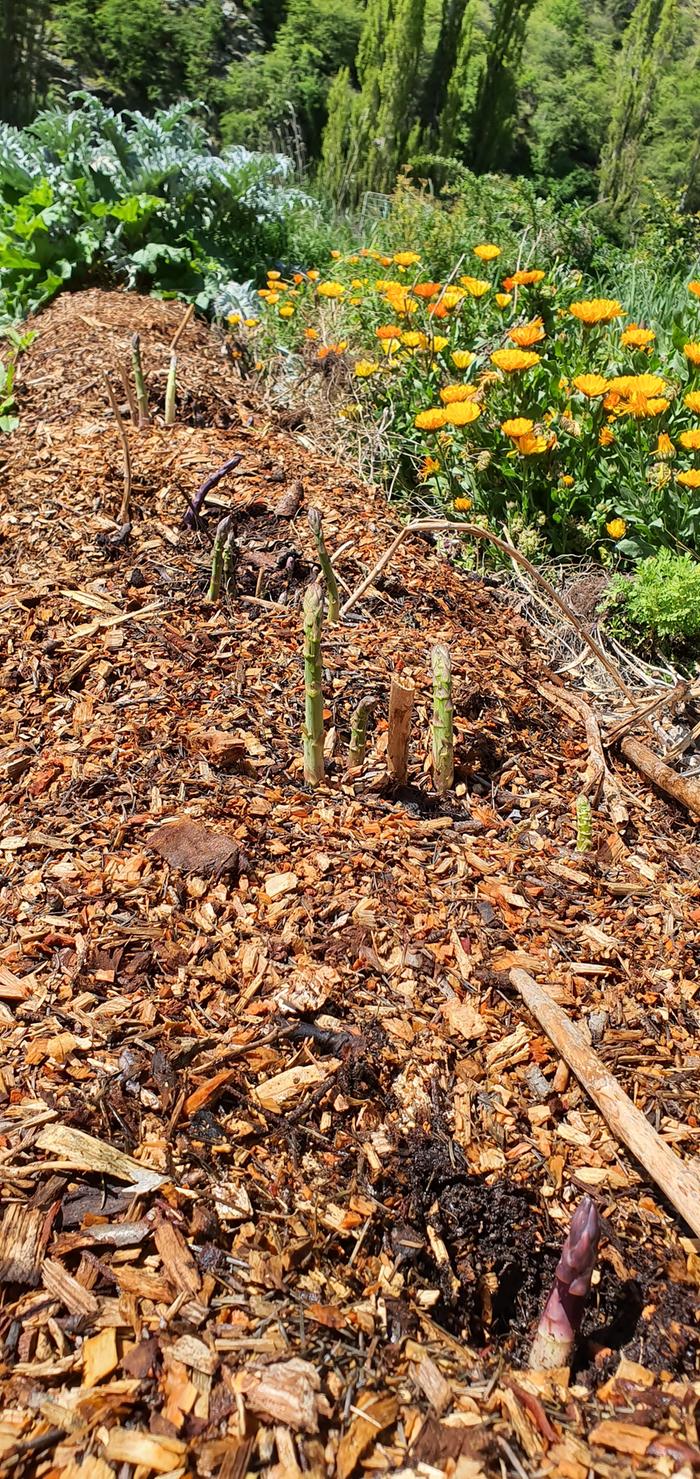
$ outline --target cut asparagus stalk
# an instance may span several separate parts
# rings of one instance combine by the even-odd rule
[[[165,398],[165,426],[171,426],[175,424],[176,414],[177,354],[172,351],[170,359]]]
[[[215,603],[219,600],[224,563],[224,553],[227,537],[231,524],[230,515],[222,519],[217,526],[212,553],[211,571],[209,587],[207,593],[206,599],[208,603]]]
[[[235,532],[233,528],[229,527],[223,550],[223,579],[226,590],[234,589],[235,581],[237,548],[235,538]]]
[[[139,429],[143,429],[150,424],[150,419],[146,386],[142,365],[139,334],[135,333],[132,338],[131,343],[132,366],[136,391]]]
[[[394,673],[391,681],[389,705],[387,762],[390,777],[398,785],[404,785],[407,779],[410,730],[414,697],[414,683],[409,679]]]
[[[577,828],[576,849],[580,854],[589,851],[592,845],[592,811],[590,803],[587,797],[581,793],[576,802],[576,818]]]
[[[590,1196],[585,1196],[574,1213],[555,1274],[555,1281],[540,1319],[528,1362],[531,1369],[548,1370],[566,1367],[570,1364],[576,1339],[594,1271],[601,1226],[597,1207]]]
[[[433,768],[436,790],[442,794],[446,793],[454,783],[454,750],[452,684],[452,665],[449,650],[443,644],[437,644],[432,648],[431,661],[433,680],[433,711],[432,734]]]
[[[375,700],[365,697],[360,700],[352,716],[350,742],[348,757],[348,769],[360,768],[364,763],[366,748],[368,719],[375,705]]]
[[[331,560],[326,547],[323,533],[321,516],[317,509],[309,509],[308,514],[308,521],[315,538],[320,563],[327,590],[327,618],[329,623],[333,624],[339,622],[339,596],[337,583]]]
[[[324,776],[324,744],[321,636],[323,613],[322,592],[318,585],[310,585],[306,591],[303,604],[304,622],[304,662],[305,716],[303,730],[304,772],[305,779],[312,787],[322,783]]]

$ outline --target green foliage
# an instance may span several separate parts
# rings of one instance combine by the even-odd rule
[[[621,217],[635,206],[638,192],[640,142],[652,113],[658,80],[672,46],[678,15],[678,0],[638,0],[626,31],[619,65],[610,127],[600,163],[600,194],[614,217]]]
[[[15,368],[17,358],[33,340],[35,336],[32,331],[21,334],[9,327],[4,334],[9,346],[9,354],[0,359],[0,433],[8,434],[17,428],[19,420],[15,413],[15,401],[14,390]]]
[[[45,46],[45,32],[50,0],[2,0],[0,7],[0,119],[19,125],[28,122],[45,92],[47,81],[47,60]]]
[[[634,639],[636,632],[644,639],[658,642],[670,648],[686,647],[696,642],[700,635],[700,563],[688,554],[678,554],[662,548],[658,553],[642,561],[631,578],[618,577],[612,582],[607,603],[606,626],[620,632],[626,640]]]
[[[318,212],[308,196],[289,185],[290,162],[281,156],[255,154],[238,146],[214,155],[203,132],[185,105],[146,118],[138,113],[118,115],[92,98],[75,98],[80,105],[69,113],[45,112],[24,133],[0,124],[0,313],[13,318],[49,299],[62,285],[75,285],[96,274],[165,294],[192,297],[202,309],[225,308],[241,276],[310,240],[319,246]]]

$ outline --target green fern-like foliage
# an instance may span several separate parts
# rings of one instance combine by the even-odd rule
[[[619,579],[613,582],[609,598],[610,619],[606,624],[617,629],[629,640],[634,640],[635,631],[647,641],[655,641],[670,648],[696,648],[700,640],[700,563],[687,554],[679,555],[664,547],[658,554],[641,561],[631,579]]]

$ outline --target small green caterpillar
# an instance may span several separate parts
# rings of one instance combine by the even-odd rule
[[[576,821],[577,825],[576,848],[577,852],[584,853],[591,849],[593,836],[593,823],[591,806],[587,797],[582,794],[576,800]]]

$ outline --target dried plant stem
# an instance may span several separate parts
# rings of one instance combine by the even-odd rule
[[[307,783],[313,786],[321,784],[324,778],[324,741],[321,636],[323,616],[323,603],[321,589],[316,585],[310,585],[306,591],[303,605],[305,714],[303,730],[304,776]]]
[[[235,584],[236,561],[237,549],[234,529],[230,527],[226,537],[223,553],[223,577],[225,586],[227,590],[232,590]]]
[[[122,499],[118,515],[118,522],[122,525],[128,522],[129,516],[132,481],[132,473],[130,452],[127,433],[121,414],[115,393],[108,376],[105,374],[105,382],[110,405],[116,421],[122,447],[123,457],[124,478]]]
[[[190,303],[174,336],[169,346],[171,355],[175,353],[182,337],[193,316],[195,307],[194,303]]]
[[[119,364],[118,368],[124,392],[129,408],[131,420],[135,427],[138,423],[138,411],[133,389],[129,375],[128,367],[123,364]]]
[[[139,429],[145,429],[150,423],[150,418],[148,406],[148,398],[142,364],[139,333],[135,333],[132,337],[131,344],[132,366],[136,391],[136,397],[138,413],[138,423]]]
[[[166,386],[164,422],[167,427],[175,424],[176,416],[176,394],[177,372],[177,354],[173,351],[170,356],[170,363]]]
[[[220,521],[217,527],[212,553],[210,582],[206,597],[208,603],[215,603],[219,600],[224,563],[224,552],[231,519],[230,514]]]
[[[452,665],[449,650],[443,644],[437,644],[432,648],[431,661],[433,680],[433,712],[432,735],[433,768],[435,785],[438,792],[444,794],[452,787],[454,779],[454,751],[452,681]]]
[[[404,785],[407,779],[410,732],[414,698],[414,683],[409,679],[394,673],[391,682],[389,704],[388,729],[388,745],[387,758],[389,775],[397,785]]]
[[[308,521],[315,538],[320,563],[327,590],[327,619],[330,625],[339,622],[339,597],[337,581],[325,543],[322,525],[322,518],[317,509],[308,509]]]
[[[350,742],[348,757],[348,769],[360,768],[364,763],[366,748],[368,719],[375,705],[375,700],[365,697],[360,700],[352,716]]]

